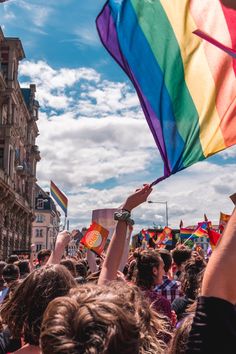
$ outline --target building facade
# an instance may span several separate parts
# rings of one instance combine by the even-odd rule
[[[18,67],[19,63],[25,56],[21,41],[17,38],[5,38],[0,27],[0,259],[4,259],[14,250],[25,249],[29,249],[31,241],[31,228],[34,215],[33,207],[34,205],[34,191],[36,180],[36,167],[37,163],[40,159],[40,153],[38,147],[35,143],[38,132],[37,124],[39,103],[35,100],[35,85],[22,89],[19,84],[18,79]]]
[[[36,246],[36,253],[42,249],[54,249],[56,237],[59,231],[60,223],[60,214],[57,210],[55,204],[51,198],[49,193],[44,191],[40,186],[36,184],[35,189],[35,219],[32,225],[32,241]]]

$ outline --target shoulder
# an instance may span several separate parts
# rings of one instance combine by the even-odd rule
[[[201,353],[204,354],[211,354],[224,353],[231,354],[235,353],[236,333],[236,315],[235,306],[231,303],[223,299],[212,297],[199,297],[198,299],[196,312],[193,321],[188,341],[188,347],[187,354]]]

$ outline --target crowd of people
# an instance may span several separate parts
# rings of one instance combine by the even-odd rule
[[[236,288],[233,276],[236,265],[236,212],[234,212],[219,243],[209,258],[198,250],[192,250],[181,244],[171,251],[151,248],[130,250],[124,267],[119,271],[125,247],[127,230],[132,210],[148,199],[152,189],[149,185],[145,185],[126,199],[116,219],[117,223],[114,234],[104,256],[100,258],[87,249],[79,249],[76,256],[70,257],[64,255],[71,236],[67,230],[58,234],[54,251],[42,250],[37,255],[37,264],[35,262],[33,249],[29,260],[19,260],[18,256],[12,255],[5,261],[0,261],[0,317],[1,321],[0,344],[0,353],[39,354],[166,354],[192,354],[196,353],[209,354],[236,353],[236,314],[235,310]]]

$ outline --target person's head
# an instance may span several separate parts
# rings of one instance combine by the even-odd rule
[[[190,259],[192,251],[189,248],[185,247],[178,247],[173,250],[172,253],[173,262],[180,271],[182,266],[188,259]]]
[[[150,289],[154,286],[162,283],[162,279],[164,274],[164,270],[163,268],[164,264],[161,257],[160,256],[157,251],[151,250],[145,250],[141,252],[140,252],[137,258],[136,278],[135,282],[137,286],[142,287],[148,289]]]
[[[9,301],[1,308],[1,315],[4,322],[10,329],[13,337],[18,338],[23,337],[25,342],[34,345],[39,345],[39,339],[40,329],[44,311],[49,303],[51,301],[57,297],[66,295],[72,287],[76,286],[76,283],[68,270],[64,267],[60,265],[53,265],[40,268],[32,272],[19,286]]]
[[[11,255],[10,255],[7,261],[8,264],[13,264],[18,261],[19,261],[19,259],[18,255],[13,255],[15,254]]]
[[[46,265],[47,262],[51,254],[51,251],[47,249],[46,249],[39,251],[39,252],[37,256],[38,261],[40,266],[42,266]]]
[[[160,326],[156,325],[152,316],[156,316],[138,292],[132,288],[122,283],[123,288],[121,290],[121,284],[114,286],[98,286],[90,285],[82,286],[75,290],[72,290],[68,296],[56,299],[50,303],[44,315],[42,326],[40,339],[41,349],[43,354],[74,354],[78,353],[97,354],[111,354],[115,353],[130,354],[163,353],[164,344],[161,340],[157,339]]]
[[[195,300],[199,293],[200,288],[204,270],[205,270],[206,264],[205,260],[201,257],[199,256],[197,257],[191,257],[184,265],[180,278],[182,290],[185,295],[190,299]]]
[[[170,345],[170,350],[169,354],[185,354],[186,352],[188,339],[192,324],[193,320],[194,314],[190,314],[184,318],[179,325],[177,329],[176,329]]]
[[[3,269],[2,271],[2,275],[5,282],[9,285],[13,282],[17,281],[19,279],[20,275],[20,271],[18,266],[14,264],[7,264]]]
[[[172,257],[170,252],[166,249],[159,249],[158,251],[164,263],[164,269],[165,273],[168,273],[171,268],[172,264]]]
[[[21,260],[17,262],[16,263],[16,264],[19,268],[20,272],[20,276],[21,278],[25,278],[30,272],[30,268],[29,261],[27,260]]]
[[[67,259],[69,258],[65,259],[64,259],[60,261],[60,264],[67,268],[70,272],[73,277],[75,278],[77,274],[76,275],[76,270],[75,261],[71,259]]]

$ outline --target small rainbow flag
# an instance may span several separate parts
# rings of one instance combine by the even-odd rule
[[[192,236],[193,238],[197,238],[208,237],[208,232],[207,230],[202,228],[203,227],[200,227],[198,228],[193,232]]]
[[[92,251],[99,255],[101,255],[105,247],[106,241],[108,237],[109,233],[109,231],[100,225],[95,222],[93,222],[90,226],[86,233],[83,237],[80,242],[86,247]]]
[[[194,233],[194,229],[186,228],[180,228],[180,238],[183,239],[187,239]]]
[[[50,191],[53,198],[56,202],[61,208],[64,212],[66,217],[67,215],[68,199],[55,184],[52,180],[50,186]]]
[[[156,180],[153,185],[167,177],[230,146],[236,144],[236,60],[232,48],[236,49],[236,10],[225,6],[218,0],[118,0],[108,0],[97,19],[97,26],[101,41],[109,52],[123,69],[132,82],[136,90],[148,124],[152,133],[164,163],[164,175]],[[204,32],[211,34],[217,42],[212,43],[198,36]],[[218,48],[219,42],[224,43],[224,47]],[[194,34],[196,30],[203,31]]]

